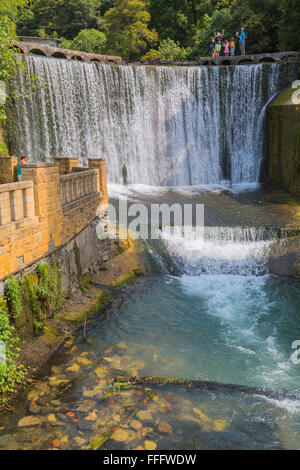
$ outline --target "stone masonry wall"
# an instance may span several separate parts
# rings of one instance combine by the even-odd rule
[[[10,275],[18,272],[60,249],[74,239],[91,224],[106,207],[107,197],[107,188],[105,197],[100,189],[100,182],[105,191],[106,183],[103,179],[103,173],[105,176],[105,160],[101,160],[101,165],[72,174],[62,175],[60,163],[46,164],[28,164],[22,168],[22,181],[18,182],[0,185],[0,282]],[[0,159],[0,164],[10,169],[14,164],[12,156],[10,163],[8,158]],[[76,165],[76,160],[63,165],[70,171]]]
[[[268,149],[268,181],[271,186],[278,188],[284,189],[295,195],[300,195],[300,105],[296,105],[291,102],[292,93],[296,90],[288,89],[281,94],[278,98],[269,105],[267,113]]]
[[[18,158],[16,157],[1,157],[0,160],[0,182],[1,184],[10,183],[16,181],[17,177],[17,168]]]

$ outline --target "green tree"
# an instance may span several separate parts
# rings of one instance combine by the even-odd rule
[[[18,30],[19,34],[35,35],[41,29],[45,30],[47,35],[52,36],[54,32],[67,39],[73,39],[82,29],[97,28],[100,16],[101,0],[33,0],[31,7],[31,12],[34,15],[28,15],[27,21],[18,20]]]
[[[259,0],[245,0],[243,3],[236,0],[230,2],[223,0],[218,2],[210,9],[211,13],[206,13],[198,23],[196,32],[194,35],[194,45],[192,56],[194,58],[201,56],[207,56],[209,52],[209,46],[210,40],[215,30],[220,31],[224,28],[225,32],[224,39],[228,39],[235,37],[235,33],[243,26],[245,28],[247,36],[246,47],[246,53],[275,52],[279,50],[278,37],[278,33],[280,18],[280,11],[278,7],[278,0],[264,0],[264,3]]]
[[[299,0],[282,0],[281,9],[282,15],[280,23],[279,34],[279,43],[281,51],[300,51],[300,37],[299,33],[300,27],[300,9]]]
[[[140,55],[158,41],[158,37],[157,33],[154,29],[150,30],[148,26],[150,21],[150,13],[145,9],[148,5],[148,0],[116,0],[115,7],[108,10],[104,15],[105,25],[105,29],[107,36],[108,47],[107,49],[109,53],[121,55],[124,59],[134,59],[140,57]]]
[[[195,6],[196,6],[196,0],[192,1],[188,0],[150,0],[149,11],[151,15],[151,26],[155,28],[157,31],[161,40],[167,39],[169,38],[186,46],[189,45],[191,37],[191,32],[194,31],[195,22],[197,21]]]
[[[106,35],[102,32],[95,29],[85,29],[81,30],[74,40],[72,41],[71,45],[71,49],[81,51],[100,54],[104,53],[105,49],[106,41]]]
[[[171,61],[178,60],[182,60],[186,58],[187,56],[187,51],[183,48],[180,47],[179,43],[176,42],[169,38],[166,39],[162,41],[161,42],[159,48],[158,47],[159,52],[159,56],[160,60]]]
[[[18,60],[16,52],[13,47],[13,41],[16,37],[16,26],[15,22],[17,17],[18,9],[25,9],[28,0],[6,0],[0,3],[0,120],[4,120],[6,116],[5,113],[5,85],[16,69],[18,65]]]

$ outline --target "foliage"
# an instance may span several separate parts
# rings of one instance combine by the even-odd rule
[[[158,50],[154,49],[150,49],[141,59],[143,61],[153,61],[160,60],[160,52]]]
[[[196,59],[201,56],[210,55],[209,44],[214,31],[225,29],[224,39],[230,39],[243,26],[247,33],[246,53],[275,52],[279,50],[300,50],[299,28],[300,20],[299,0],[123,0],[33,0],[29,2],[31,8],[24,8],[28,0],[6,0],[6,4],[10,5],[9,23],[5,23],[7,16],[0,16],[0,37],[7,35],[10,39],[14,33],[14,18],[19,5],[18,34],[58,37],[62,39],[61,47],[120,55],[125,59],[162,60],[174,60],[178,58]],[[0,51],[6,51],[0,60],[11,62],[11,53],[7,57],[8,46],[5,38],[0,43]],[[0,74],[11,68],[11,64],[0,69]],[[106,47],[104,32],[107,38]]]
[[[280,23],[279,34],[279,38],[280,50],[285,51],[300,51],[300,38],[299,34],[300,22],[300,9],[299,0],[283,0],[281,6],[281,10],[282,14]]]
[[[37,293],[38,289],[38,284],[36,280],[33,276],[27,276],[25,282],[28,290],[30,301],[33,318],[33,327],[36,335],[43,329],[44,325],[44,320],[45,320],[41,304]]]
[[[95,29],[82,29],[76,37],[72,42],[70,49],[75,50],[93,53],[102,54],[105,52],[106,39],[106,35],[102,32]]]
[[[185,59],[187,56],[187,51],[183,48],[181,48],[179,43],[176,42],[169,38],[164,40],[160,43],[159,50],[160,61],[161,60],[169,61],[180,60]]]
[[[18,31],[22,34],[35,34],[57,36],[63,38],[62,47],[104,53],[104,35],[100,40],[100,35],[105,30],[108,39],[106,53],[119,54],[126,59],[137,59],[143,56],[143,60],[158,60],[158,51],[152,47],[160,40],[164,47],[164,41],[173,41],[182,51],[184,58],[195,58],[209,55],[209,42],[215,30],[225,29],[225,38],[229,39],[244,26],[248,37],[246,51],[250,53],[273,51],[288,49],[299,50],[300,46],[298,33],[300,21],[298,4],[299,0],[245,0],[243,2],[236,0],[105,0],[34,0],[29,10],[23,8],[18,20]],[[175,56],[169,47],[160,54],[168,60]],[[10,0],[13,2],[27,3],[24,0]]]
[[[97,28],[98,24],[98,18],[100,15],[100,10],[101,2],[98,0],[35,0],[32,4],[31,8],[32,16],[28,15],[26,19],[20,17],[18,21],[19,26],[18,31],[23,35],[36,35],[38,31],[42,28],[46,35],[53,36],[54,31],[60,37],[64,37],[67,39],[73,39],[82,29],[93,28]]]
[[[0,359],[0,405],[3,405],[7,399],[7,394],[14,391],[17,384],[22,382],[25,378],[26,370],[23,365],[18,363],[20,349],[17,345],[20,339],[14,335],[15,329],[11,322],[22,312],[23,296],[20,284],[14,276],[9,278],[5,291],[6,299],[0,297],[0,347],[2,341],[5,345],[6,359],[4,364]],[[47,318],[52,317],[61,308],[64,298],[64,293],[62,288],[61,275],[58,264],[39,263],[37,267],[37,274],[26,276],[24,285],[25,284],[28,290],[33,321],[33,326],[36,334],[44,328],[44,323]]]
[[[119,54],[126,59],[136,59],[150,47],[157,42],[158,38],[157,32],[153,29],[149,29],[150,15],[146,8],[148,4],[148,0],[116,0],[115,7],[108,10],[104,16],[108,45],[108,52]]]
[[[267,0],[263,2],[256,0],[246,0],[242,3],[230,2],[226,6],[226,2],[218,2],[215,9],[210,13],[204,14],[197,28],[193,38],[194,45],[193,49],[192,58],[203,56],[207,56],[209,51],[209,44],[214,31],[218,31],[225,30],[224,39],[229,39],[233,36],[238,44],[238,40],[235,36],[236,32],[243,26],[247,34],[246,51],[250,53],[267,52],[273,52],[278,50],[278,31],[280,16],[277,0]]]
[[[21,292],[20,285],[16,278],[12,275],[8,280],[7,284],[5,288],[5,292],[7,300],[9,311],[13,318],[15,319],[19,316],[22,311],[22,297]]]
[[[16,70],[17,66],[17,55],[13,48],[12,40],[16,37],[15,24],[18,9],[25,7],[27,0],[6,0],[0,2],[0,82],[7,83],[8,80]],[[0,99],[0,120],[5,120],[6,117],[4,103],[5,99]]]
[[[202,2],[194,0],[150,0],[150,5],[149,9],[151,16],[151,26],[156,28],[160,39],[162,40],[170,38],[176,42],[179,41],[183,46],[188,46],[190,42],[189,40],[191,33],[195,28],[196,14],[195,9],[197,4]]]
[[[37,294],[38,298],[41,303],[41,307],[43,312],[44,312],[45,318],[49,317],[54,316],[57,311],[61,308],[64,298],[64,293],[62,287],[62,282],[61,275],[57,262],[50,265],[47,263],[39,263],[37,267],[37,272],[39,280],[37,288]]]
[[[0,361],[0,405],[4,405],[7,399],[7,394],[14,391],[16,384],[21,383],[25,377],[25,368],[17,362],[18,360],[20,349],[16,346],[20,339],[14,336],[14,328],[10,323],[8,311],[5,299],[0,298],[0,342],[4,343],[5,347],[5,362]]]
[[[72,40],[67,39],[62,37],[61,39],[60,37],[60,47],[64,49],[72,49]]]
[[[167,61],[184,60],[189,54],[189,49],[182,48],[178,42],[176,42],[169,38],[161,41],[158,50],[151,49],[142,57],[141,61],[157,61],[155,60]]]

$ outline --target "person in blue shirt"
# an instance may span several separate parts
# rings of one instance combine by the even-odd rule
[[[240,35],[237,31],[236,35],[239,39],[239,46],[241,53],[241,55],[245,55],[245,42],[247,38],[244,28],[241,28],[241,33]]]
[[[21,181],[22,179],[22,168],[21,170],[22,165],[26,164],[27,162],[27,158],[25,154],[23,153],[22,153],[19,160],[18,161],[17,168],[17,172],[18,180]]]

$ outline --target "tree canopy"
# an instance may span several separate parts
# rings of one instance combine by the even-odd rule
[[[170,60],[176,56],[193,59],[209,55],[209,42],[215,30],[225,30],[224,39],[230,39],[241,27],[245,28],[248,37],[246,51],[250,53],[265,52],[273,52],[281,50],[300,50],[300,41],[299,37],[300,17],[299,0],[89,0],[17,0],[5,0],[6,9],[14,18],[18,9],[17,28],[18,34],[27,35],[46,35],[61,38],[67,47],[85,48],[92,52],[101,52],[120,55],[126,59],[137,59],[143,57],[163,57]],[[28,9],[23,7],[28,2]],[[105,43],[103,33],[107,36]],[[101,37],[94,32],[102,33]]]
[[[300,51],[300,37],[299,33],[300,19],[300,9],[299,0],[283,0],[281,3],[281,14],[279,33],[279,42],[281,50],[289,50]]]
[[[156,30],[150,30],[148,26],[150,21],[150,14],[146,7],[149,3],[148,0],[115,0],[115,6],[107,11],[104,16],[105,24],[105,29],[108,41],[107,45],[109,53],[116,53],[128,59],[133,59],[138,57],[149,48],[158,41],[158,36]]]
[[[4,104],[6,96],[5,93],[5,85],[7,81],[15,71],[17,66],[17,56],[13,47],[12,41],[16,36],[16,23],[17,16],[27,4],[27,0],[7,0],[0,2],[0,121],[6,118]]]
[[[106,40],[106,35],[102,32],[95,29],[82,29],[76,37],[71,43],[70,48],[74,50],[82,51],[87,52],[101,54],[105,52]]]
[[[19,18],[18,25],[18,33],[24,35],[37,35],[40,30],[44,31],[46,35],[52,36],[55,32],[58,37],[62,36],[68,39],[74,39],[82,29],[93,28],[98,28],[98,21],[101,17],[100,12],[101,2],[98,0],[32,0],[30,10],[32,14],[27,16],[27,18]]]

